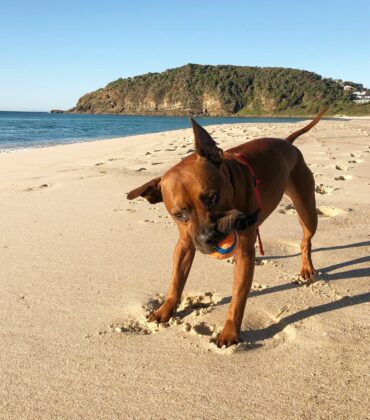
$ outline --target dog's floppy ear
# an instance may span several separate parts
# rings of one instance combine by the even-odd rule
[[[131,200],[141,196],[148,200],[152,204],[158,203],[163,201],[160,185],[161,177],[157,177],[159,178],[155,178],[139,187],[131,191],[127,195],[127,199]]]
[[[217,220],[217,230],[221,232],[222,233],[228,233],[233,229],[237,226],[236,225],[237,221],[242,219],[246,217],[245,216],[242,212],[235,209],[233,209],[229,211],[221,218]]]
[[[217,164],[221,163],[222,161],[223,152],[222,149],[218,148],[215,142],[207,131],[202,127],[192,118],[190,118],[190,122],[191,122],[194,134],[195,140],[195,148],[197,154],[211,160],[212,161]]]

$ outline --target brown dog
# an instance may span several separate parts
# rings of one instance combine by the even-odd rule
[[[303,229],[303,238],[301,244],[302,265],[301,275],[305,280],[316,274],[311,259],[311,239],[315,233],[317,226],[313,175],[307,166],[300,151],[292,144],[296,138],[308,131],[320,120],[325,111],[324,109],[309,125],[289,135],[286,139],[267,138],[257,139],[228,150],[224,153],[216,144],[207,131],[191,119],[195,138],[196,152],[190,155],[169,170],[161,177],[156,178],[130,192],[127,197],[133,199],[142,196],[151,203],[164,202],[167,210],[177,223],[179,235],[173,258],[173,273],[166,299],[162,306],[148,317],[150,321],[167,322],[174,313],[179,302],[192,264],[196,249],[206,254],[214,252],[217,244],[233,229],[238,229],[239,241],[234,255],[235,261],[234,281],[232,297],[225,325],[215,342],[219,346],[229,346],[238,342],[243,315],[248,294],[252,284],[255,260],[256,229],[271,213],[277,206],[284,193],[291,199],[299,216],[299,221]],[[261,210],[258,215],[259,204],[256,196],[253,175],[239,157],[248,162],[260,182],[259,186]]]

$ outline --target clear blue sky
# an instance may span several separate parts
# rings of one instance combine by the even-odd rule
[[[53,108],[65,109],[73,106],[82,94],[97,89],[118,78],[159,71],[189,63],[210,64],[224,64],[289,67],[314,71],[324,76],[360,82],[370,87],[370,0],[135,0],[88,0],[44,0],[0,0],[0,110],[49,110]]]

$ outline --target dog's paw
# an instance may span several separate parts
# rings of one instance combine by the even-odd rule
[[[303,266],[300,273],[300,277],[304,280],[307,281],[312,281],[317,274],[316,270],[312,267],[307,266]]]
[[[223,329],[219,335],[217,337],[215,341],[215,344],[220,348],[224,346],[228,347],[237,344],[239,341],[239,335],[233,322],[231,321],[227,321]]]
[[[147,318],[149,323],[150,322],[165,323],[169,321],[175,311],[175,306],[172,301],[170,301],[166,300],[160,308],[148,314]]]

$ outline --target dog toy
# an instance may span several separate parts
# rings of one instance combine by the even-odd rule
[[[230,257],[234,254],[238,241],[238,236],[237,231],[233,230],[227,235],[227,237],[218,243],[216,251],[210,254],[209,255],[214,258],[219,259],[225,259]]]

